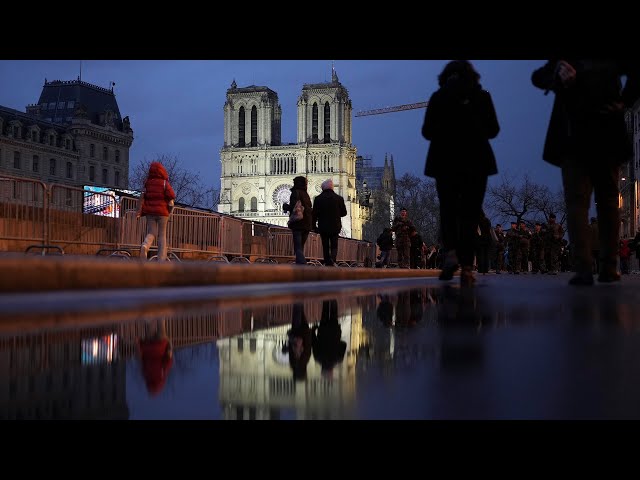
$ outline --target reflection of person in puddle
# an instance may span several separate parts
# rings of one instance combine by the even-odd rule
[[[338,308],[336,300],[325,300],[323,302],[321,319],[319,325],[315,325],[312,330],[312,346],[315,359],[321,366],[323,376],[331,377],[333,373],[333,368],[344,359],[346,348],[346,343],[340,339],[342,334],[340,325],[338,321]]]
[[[159,319],[145,323],[144,336],[138,340],[139,351],[141,359],[142,371],[148,391],[151,395],[156,395],[161,392],[165,384],[173,362],[173,350],[171,341],[167,335],[166,330],[165,319]]]
[[[449,287],[443,289],[442,301],[439,307],[438,321],[441,332],[441,367],[451,371],[460,372],[482,367],[484,360],[484,350],[482,334],[482,328],[490,322],[490,311],[485,307],[475,291],[467,291],[463,289],[454,289]]]
[[[377,315],[378,319],[382,322],[383,326],[388,327],[393,327],[393,305],[390,296],[387,294],[379,294],[380,302],[377,308]]]
[[[413,327],[422,319],[423,309],[421,292],[415,289],[410,291],[403,291],[399,293],[397,297],[396,314],[396,327]]]
[[[311,354],[311,331],[304,313],[304,306],[300,303],[293,304],[291,328],[287,331],[288,341],[282,351],[289,354],[289,363],[293,372],[294,380],[302,380],[306,379],[307,373],[307,367]]]

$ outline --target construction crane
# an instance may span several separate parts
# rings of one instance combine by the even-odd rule
[[[381,114],[399,111],[409,110],[414,109],[426,108],[429,102],[420,102],[416,103],[408,104],[403,105],[388,107],[377,109],[362,111],[358,112],[353,115],[356,117]]]

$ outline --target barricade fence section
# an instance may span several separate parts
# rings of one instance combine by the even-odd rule
[[[37,180],[0,174],[0,251],[26,251],[28,246],[36,244],[60,247],[67,253],[92,254],[105,250],[128,249],[134,257],[146,235],[146,217],[137,218],[138,198],[127,196],[118,197],[111,191],[97,192],[93,189],[56,184],[47,184]],[[169,251],[182,259],[208,259],[214,256],[245,257],[251,261],[266,257],[281,263],[294,262],[292,234],[289,228],[186,207],[176,206],[168,220],[167,240]],[[376,247],[374,243],[339,237],[338,260],[354,265],[372,266],[375,261]],[[322,241],[319,234],[310,231],[305,247],[305,255],[308,260],[323,261]]]
[[[24,250],[28,243],[39,242],[43,244],[47,243],[46,231],[47,185],[40,181],[29,179],[13,177],[2,175],[0,179],[0,249],[11,250],[11,249]]]

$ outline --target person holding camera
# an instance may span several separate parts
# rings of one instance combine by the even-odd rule
[[[575,276],[570,279],[569,284],[579,286],[593,285],[592,246],[588,215],[592,191],[595,197],[599,228],[600,262],[599,282],[613,282],[621,280],[616,264],[620,218],[618,206],[618,182],[620,166],[631,159],[633,152],[624,117],[624,109],[632,106],[640,95],[640,65],[637,61],[552,59],[532,73],[532,84],[548,93],[553,90],[555,98],[544,146],[543,160],[561,168],[567,215],[567,228],[573,252]],[[626,76],[626,83],[622,89],[622,76]]]

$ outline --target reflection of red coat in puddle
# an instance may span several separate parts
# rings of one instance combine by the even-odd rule
[[[165,338],[140,340],[139,344],[141,356],[143,376],[149,393],[156,395],[162,391],[172,365],[172,350],[169,338]]]

